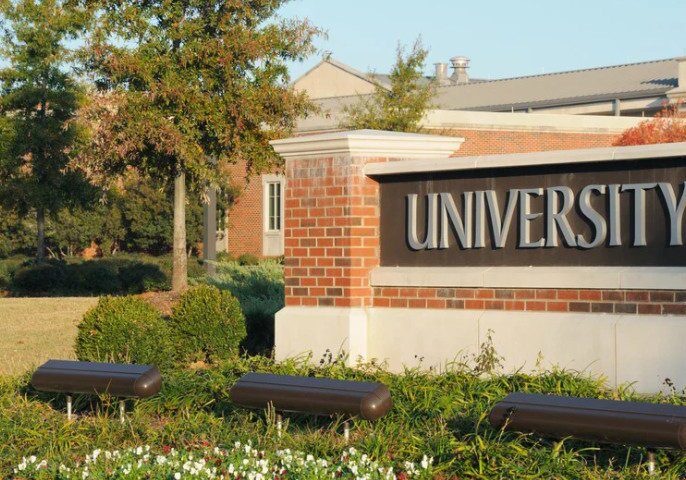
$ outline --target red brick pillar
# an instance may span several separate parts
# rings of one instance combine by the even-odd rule
[[[379,185],[363,173],[366,163],[391,161],[410,158],[447,157],[460,147],[461,139],[435,136],[361,130],[292,138],[273,142],[274,149],[286,159],[285,220],[285,257],[286,307],[276,315],[276,357],[281,359],[309,352],[317,362],[322,355],[346,355],[351,363],[367,357],[367,308],[373,304],[373,290],[370,284],[370,271],[379,265]]]

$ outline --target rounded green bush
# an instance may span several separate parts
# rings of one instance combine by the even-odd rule
[[[66,283],[66,263],[58,261],[48,261],[40,263],[29,263],[21,267],[15,271],[12,284],[12,288],[19,293],[38,294],[52,293],[53,291],[58,290]]]
[[[239,346],[246,336],[246,329],[245,320],[238,300],[227,291],[222,291],[213,286],[202,285],[190,289],[182,295],[178,303],[174,308],[170,319],[177,345],[186,361],[202,360],[207,361],[230,358],[238,353]]]
[[[170,328],[160,313],[151,305],[139,298],[128,296],[126,297],[101,297],[97,305],[87,312],[78,327],[78,334],[75,347],[76,354],[79,360],[117,362],[155,365],[161,369],[171,367],[175,359],[175,350]]]

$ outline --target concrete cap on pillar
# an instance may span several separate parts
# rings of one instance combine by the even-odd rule
[[[457,152],[465,138],[422,134],[373,130],[365,129],[294,137],[272,141],[271,144],[277,153],[285,159],[319,157],[327,155],[347,154],[359,157],[418,158],[446,158]]]

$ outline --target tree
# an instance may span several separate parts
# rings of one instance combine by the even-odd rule
[[[686,142],[686,111],[683,110],[683,102],[681,101],[671,105],[668,105],[659,112],[652,118],[644,121],[634,127],[632,127],[623,132],[613,145],[618,146],[623,146],[680,142]]]
[[[407,132],[416,132],[421,130],[420,123],[426,111],[432,107],[431,100],[435,91],[434,83],[425,79],[423,75],[423,68],[428,52],[418,39],[410,52],[406,54],[403,46],[398,46],[396,62],[389,77],[390,83],[390,89],[375,81],[375,91],[372,95],[363,98],[357,103],[344,109],[346,117],[341,124],[342,129],[374,129]]]
[[[77,9],[60,0],[1,0],[0,7],[1,50],[10,65],[0,71],[0,84],[3,94],[0,100],[0,113],[10,128],[3,128],[0,163],[2,199],[6,206],[24,214],[31,210],[35,210],[37,226],[37,259],[42,260],[45,255],[45,230],[46,214],[56,212],[63,206],[83,199],[88,190],[81,174],[68,168],[72,153],[81,137],[80,129],[74,118],[81,98],[79,88],[66,71],[66,64],[70,56],[69,42],[77,36],[87,17],[83,9]]]
[[[208,182],[220,187],[227,179],[226,166],[240,159],[246,161],[250,172],[256,172],[279,161],[268,142],[291,132],[296,120],[312,108],[304,93],[297,93],[290,87],[286,61],[300,61],[314,51],[312,41],[319,31],[306,21],[277,19],[276,12],[287,0],[254,0],[247,2],[224,0],[88,0],[97,10],[101,21],[88,40],[84,55],[85,64],[97,77],[97,85],[116,99],[116,108],[102,110],[107,119],[100,121],[99,138],[93,145],[104,147],[90,155],[98,167],[118,171],[133,167],[151,176],[174,185],[173,291],[183,290],[187,286],[185,216],[186,188],[202,189]]]

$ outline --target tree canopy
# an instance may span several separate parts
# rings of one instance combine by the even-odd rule
[[[375,92],[371,95],[360,99],[357,103],[344,109],[345,118],[341,124],[343,129],[374,129],[407,132],[416,132],[421,130],[421,121],[427,110],[432,107],[431,100],[434,94],[435,88],[434,83],[424,77],[423,70],[428,51],[422,46],[421,41],[417,40],[409,53],[402,46],[398,46],[395,64],[389,76],[390,86],[388,88],[375,80]]]
[[[89,37],[82,56],[86,68],[95,75],[97,86],[108,93],[114,107],[100,110],[94,151],[90,153],[91,169],[121,172],[131,166],[159,179],[175,182],[175,260],[174,289],[185,287],[185,197],[185,187],[201,188],[208,183],[221,184],[228,179],[225,166],[240,160],[246,162],[249,172],[257,172],[279,161],[268,142],[289,133],[298,118],[308,113],[312,107],[305,94],[295,92],[289,84],[287,62],[301,60],[314,51],[312,40],[320,32],[306,21],[278,19],[275,12],[288,0],[255,0],[248,2],[228,0],[153,0],[142,2],[135,0],[86,0],[100,20]]]

